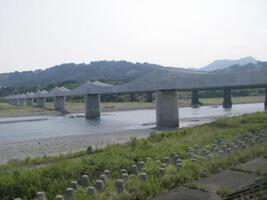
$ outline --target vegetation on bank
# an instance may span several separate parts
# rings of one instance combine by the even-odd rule
[[[19,116],[40,115],[44,115],[55,114],[57,113],[53,110],[54,106],[53,102],[48,101],[46,107],[47,108],[40,108],[28,106],[14,106],[4,103],[0,103],[0,117],[14,117]],[[141,101],[137,101],[135,102],[101,102],[101,110],[105,112],[106,111],[134,110],[139,109],[155,109],[155,103],[149,103]],[[263,103],[265,96],[249,96],[245,97],[232,97],[233,104],[257,103]],[[81,101],[67,100],[66,105],[66,109],[71,113],[75,113],[84,112],[84,103]],[[216,105],[222,105],[223,98],[204,98],[199,100],[205,106]],[[179,106],[182,107],[191,106],[191,99],[179,99]]]
[[[20,197],[24,199],[33,199],[37,191],[45,191],[49,200],[54,198],[56,194],[63,194],[65,190],[69,185],[72,180],[79,180],[83,174],[88,174],[93,185],[105,168],[111,171],[113,179],[109,181],[104,190],[96,199],[146,199],[167,191],[181,184],[186,183],[201,178],[250,159],[267,154],[267,142],[256,144],[246,149],[240,150],[232,154],[217,158],[213,158],[207,162],[203,158],[198,162],[192,162],[187,156],[187,148],[196,145],[209,149],[215,140],[229,142],[236,136],[241,136],[254,135],[267,128],[267,113],[256,113],[235,117],[222,119],[212,123],[191,128],[185,128],[158,134],[153,134],[146,139],[137,139],[133,138],[128,144],[122,145],[110,145],[105,148],[94,151],[90,148],[86,151],[64,156],[34,159],[28,159],[24,161],[12,162],[0,168],[0,198],[5,200]],[[130,172],[131,165],[139,161],[145,161],[145,170],[148,176],[148,182],[140,182],[137,177],[130,176],[130,182],[126,185],[127,191],[117,194],[115,184],[116,179],[120,177],[120,169],[126,169]],[[181,169],[176,169],[173,165],[169,165],[166,173],[163,177],[159,175],[159,166],[158,161],[170,156],[174,152],[181,156],[183,161]],[[79,188],[75,198],[81,200],[88,199],[87,193],[85,189]]]

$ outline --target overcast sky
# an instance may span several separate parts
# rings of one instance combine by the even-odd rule
[[[0,0],[0,72],[20,71],[24,70],[43,69],[58,64],[70,62],[79,63],[87,63],[98,60],[126,60],[136,62],[149,62],[167,66],[186,67],[194,67],[203,66],[216,59],[230,58],[234,59],[246,56],[252,56],[261,60],[267,60],[267,0]]]

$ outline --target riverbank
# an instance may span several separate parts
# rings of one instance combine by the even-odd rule
[[[21,107],[19,106],[12,106],[8,104],[4,103],[0,103],[0,118],[7,117],[14,117],[33,116],[58,115],[62,114],[53,110],[53,102],[48,102],[46,108],[41,108],[26,106]],[[155,109],[155,103],[137,102],[122,102],[120,103],[116,102],[112,102],[108,103],[104,102],[100,104],[102,112],[118,111],[130,110],[147,109]],[[265,96],[250,96],[246,97],[232,97],[233,104],[257,103],[263,103]],[[84,113],[84,103],[76,103],[66,101],[66,109],[71,113]],[[204,98],[200,100],[204,106],[218,105],[222,105],[223,98]],[[179,99],[179,107],[188,107],[191,103],[191,99]]]
[[[50,156],[67,154],[80,151],[85,150],[89,147],[93,149],[100,149],[112,144],[122,144],[128,142],[133,138],[147,138],[151,133],[156,132],[162,132],[153,128],[146,128],[148,125],[152,127],[156,127],[156,124],[146,124],[143,129],[124,130],[105,132],[107,133],[100,132],[92,134],[76,135],[56,137],[51,137],[38,139],[34,139],[26,141],[13,142],[3,143],[0,142],[0,165],[6,164],[8,161],[12,161],[21,160],[29,158],[36,158],[46,156]],[[187,127],[191,127],[211,122],[217,119],[223,118],[223,116],[212,116],[210,117],[204,117],[200,120],[194,117],[188,118],[184,118],[180,120],[181,124],[186,122]],[[2,124],[6,123],[12,125],[11,123],[16,123],[18,122],[9,121],[5,122],[2,122]],[[36,121],[42,120],[42,118],[38,119]]]
[[[13,162],[17,160],[21,160],[29,158],[35,158],[47,156],[56,156],[80,151],[85,150],[89,147],[93,149],[100,149],[112,144],[122,144],[130,141],[130,139],[134,137],[139,138],[143,138],[148,137],[153,130],[151,129],[139,129],[135,130],[130,130],[113,132],[97,134],[81,135],[58,137],[43,139],[34,140],[18,142],[3,144],[0,143],[0,165],[6,164],[9,161]]]

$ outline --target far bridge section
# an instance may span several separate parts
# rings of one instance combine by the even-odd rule
[[[55,109],[60,111],[65,110],[65,97],[79,95],[85,97],[85,112],[86,118],[98,118],[101,116],[100,107],[100,95],[105,94],[141,93],[151,94],[152,92],[156,92],[156,123],[158,128],[179,127],[179,117],[177,92],[182,91],[192,91],[192,107],[196,107],[201,104],[198,97],[198,92],[202,90],[224,90],[223,108],[228,109],[232,107],[231,93],[231,89],[259,88],[265,88],[265,99],[264,106],[267,111],[267,70],[262,70],[248,71],[237,73],[210,73],[198,72],[182,69],[164,68],[166,69],[159,69],[131,82],[119,85],[110,85],[97,81],[89,81],[83,84],[79,87],[71,91],[70,91],[65,88],[54,88],[51,92],[43,91],[38,91],[37,93],[29,95],[24,95],[10,96],[6,98],[12,105],[24,105],[28,98],[36,98],[38,107],[39,106],[44,108],[47,97],[54,97],[55,103]]]

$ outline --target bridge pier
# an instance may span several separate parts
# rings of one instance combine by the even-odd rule
[[[26,100],[27,106],[32,106],[33,104],[33,98],[27,98]]]
[[[197,108],[201,105],[203,104],[199,101],[199,99],[198,90],[193,90],[192,93],[191,107],[196,108]]]
[[[225,90],[224,88],[224,95],[223,108],[227,109],[232,108],[231,92],[231,89],[230,88],[226,88]]]
[[[267,111],[267,88],[265,88],[265,104],[264,102],[265,108],[266,113]]]
[[[156,92],[156,123],[158,128],[164,128],[179,127],[179,120],[178,103],[178,99],[177,92],[172,90],[167,90],[169,91],[160,91]]]
[[[55,96],[54,99],[54,109],[58,111],[65,111],[65,97],[63,96]]]
[[[44,97],[38,97],[37,100],[37,107],[39,107],[44,108],[46,103],[46,98]]]
[[[146,102],[153,102],[153,93],[151,92],[147,92],[146,95]]]
[[[14,105],[19,106],[19,99],[15,99],[14,104]]]
[[[135,102],[136,100],[136,94],[134,93],[130,93],[130,100],[131,102]]]
[[[20,98],[19,101],[19,105],[21,106],[25,106],[25,99],[24,98]]]
[[[85,95],[85,116],[88,120],[89,119],[99,118],[101,114],[100,113],[100,95],[96,94],[89,94]]]

